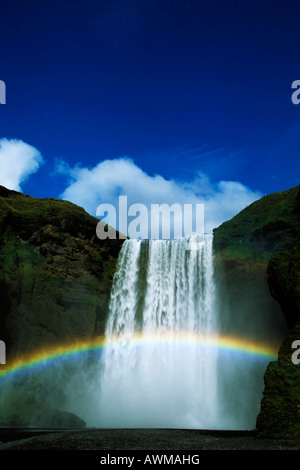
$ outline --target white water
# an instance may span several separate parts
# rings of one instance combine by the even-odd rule
[[[80,363],[66,386],[67,410],[73,412],[84,419],[89,427],[153,427],[219,429],[254,429],[259,411],[264,386],[263,375],[270,359],[264,356],[247,354],[246,350],[222,349],[222,339],[231,336],[265,344],[271,344],[278,349],[286,332],[286,326],[278,304],[271,299],[267,284],[263,287],[260,279],[235,285],[232,278],[227,282],[228,272],[213,272],[212,237],[207,236],[197,250],[185,250],[190,246],[187,240],[158,241],[125,241],[119,255],[118,264],[113,282],[106,331],[107,346],[98,360]],[[217,348],[204,346],[203,341],[213,335],[217,338]]]
[[[190,341],[176,341],[184,331],[184,338],[195,334],[204,338],[217,332],[218,320],[214,303],[214,290],[212,256],[212,238],[207,235],[198,250],[186,250],[188,241],[184,239],[170,241],[158,240],[143,241],[135,240],[125,241],[121,251],[112,289],[109,316],[106,329],[106,336],[109,347],[104,358],[104,369],[101,381],[101,425],[111,427],[170,427],[193,428],[215,428],[218,419],[217,378],[217,351],[197,345]],[[117,338],[124,347],[115,346]],[[167,334],[168,341],[162,341]]]

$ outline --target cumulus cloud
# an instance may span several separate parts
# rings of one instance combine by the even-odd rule
[[[149,209],[151,204],[166,204],[171,205],[175,203],[184,204],[204,204],[205,220],[205,232],[210,232],[224,221],[228,220],[244,208],[262,196],[259,192],[253,191],[239,182],[231,181],[222,181],[215,183],[211,182],[207,175],[199,171],[191,182],[172,179],[167,179],[160,175],[149,175],[140,168],[129,158],[124,158],[115,159],[102,161],[93,168],[78,166],[71,168],[64,162],[59,162],[58,170],[67,175],[70,179],[68,186],[61,195],[62,199],[68,200],[82,207],[92,215],[96,215],[97,207],[101,204],[106,203],[111,204],[118,209],[119,195],[126,195],[128,200],[128,206],[137,203],[145,204]]]
[[[21,183],[25,182],[30,175],[36,172],[43,161],[41,154],[37,149],[21,140],[15,139],[8,140],[3,137],[0,141],[0,184],[12,190],[21,191]]]

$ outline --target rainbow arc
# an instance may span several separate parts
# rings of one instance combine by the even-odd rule
[[[122,337],[116,337],[108,343],[105,338],[101,337],[91,340],[87,340],[78,342],[66,343],[37,350],[19,357],[4,365],[0,365],[0,379],[9,378],[14,378],[31,370],[49,368],[71,360],[79,360],[89,353],[102,353],[111,349],[132,347],[141,348],[157,346],[164,347],[168,346],[208,348],[216,350],[220,353],[227,351],[237,354],[242,355],[246,358],[262,358],[266,360],[272,361],[277,359],[277,349],[271,345],[233,336],[203,335],[195,333],[185,332],[170,333],[136,334],[128,341]]]

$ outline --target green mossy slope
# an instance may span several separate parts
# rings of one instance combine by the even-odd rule
[[[116,263],[122,240],[99,240],[96,235],[96,226],[99,221],[88,214],[81,208],[66,201],[54,199],[38,199],[0,187],[0,302],[2,306],[0,317],[1,339],[7,343],[8,354],[16,354],[55,342],[87,338],[103,334],[111,285]]]

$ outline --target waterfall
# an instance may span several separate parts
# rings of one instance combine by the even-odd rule
[[[104,368],[101,380],[101,422],[103,426],[114,427],[170,427],[193,428],[214,428],[218,418],[217,379],[217,350],[205,347],[205,340],[213,334],[217,334],[218,320],[215,307],[212,254],[212,236],[205,236],[203,242],[197,245],[197,250],[189,249],[193,239],[165,240],[125,240],[120,254],[112,288],[106,332],[107,345],[104,358]]]
[[[206,235],[201,241],[195,236],[186,239],[170,240],[125,240],[120,252],[112,287],[105,334],[106,338],[105,345],[96,359],[84,367],[80,367],[68,385],[66,393],[70,411],[74,410],[92,427],[119,428],[123,427],[250,430],[255,428],[264,386],[264,373],[268,364],[276,355],[287,329],[281,311],[263,283],[263,277],[246,276],[228,277],[223,271],[224,266],[213,262],[212,236]]]

